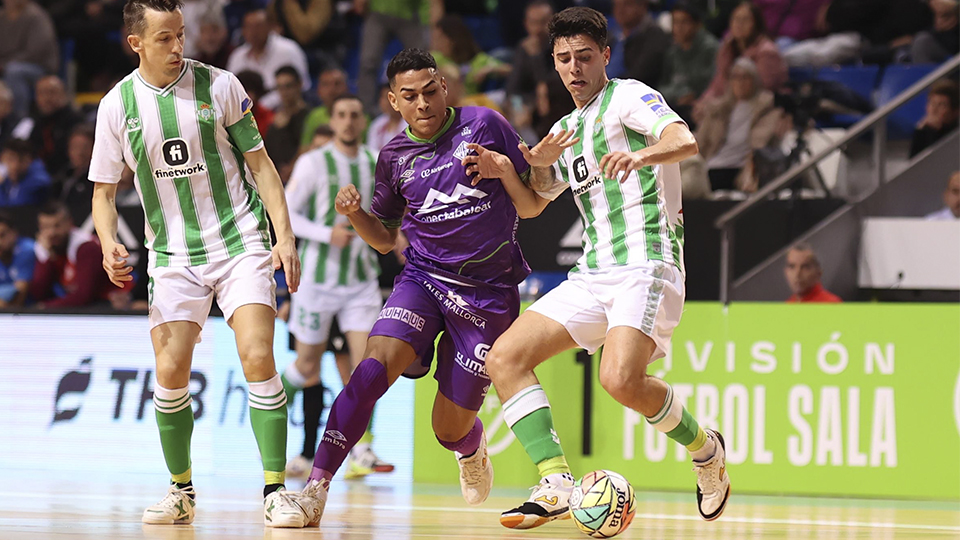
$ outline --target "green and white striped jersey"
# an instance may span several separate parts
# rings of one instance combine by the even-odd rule
[[[252,115],[252,103],[234,74],[185,58],[180,76],[165,88],[157,88],[144,81],[137,70],[131,73],[107,93],[99,105],[95,142],[89,178],[93,182],[118,183],[125,163],[135,172],[135,182],[145,213],[145,233],[150,266],[192,266],[222,261],[246,252],[270,250],[269,230],[264,208],[242,153],[261,149],[263,143]]]
[[[582,243],[584,252],[574,270],[586,272],[618,266],[630,266],[653,260],[675,265],[683,272],[683,232],[679,164],[648,166],[630,173],[623,182],[603,178],[598,164],[604,155],[617,151],[636,151],[656,143],[666,125],[683,120],[672,111],[658,92],[636,80],[612,79],[590,103],[562,118],[550,130],[575,129],[580,141],[564,151],[554,168],[558,179],[553,188],[539,194],[553,200],[569,187],[580,212],[584,228]]]
[[[367,146],[361,146],[357,157],[351,158],[340,152],[332,142],[324,146],[305,153],[295,163],[287,189],[287,199],[294,234],[301,239],[300,252],[303,282],[325,285],[352,285],[378,279],[380,270],[376,254],[362,238],[355,236],[349,245],[341,248],[329,244],[334,225],[342,223],[349,225],[348,219],[335,211],[335,198],[340,188],[352,183],[361,195],[361,207],[369,212],[375,188],[375,169],[377,157]]]

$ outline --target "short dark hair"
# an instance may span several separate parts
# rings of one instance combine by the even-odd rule
[[[699,8],[690,0],[678,0],[671,8],[671,12],[680,11],[689,15],[694,21],[698,23],[702,21],[702,14]]]
[[[332,116],[337,104],[342,101],[353,100],[360,102],[362,111],[363,104],[359,97],[353,94],[348,93],[339,96],[333,99],[329,106],[328,112]]]
[[[266,92],[265,84],[262,76],[257,72],[250,70],[244,70],[235,75],[245,90],[253,95],[257,99],[261,99]]]
[[[40,207],[38,211],[38,216],[56,216],[65,213],[69,216],[70,214],[66,205],[62,202],[58,200],[50,200]]]
[[[182,8],[183,4],[182,0],[127,0],[123,10],[123,20],[127,29],[131,34],[142,35],[146,28],[145,19],[145,10],[150,9],[162,12],[172,12]]]
[[[428,52],[418,48],[409,48],[401,51],[391,59],[387,67],[386,73],[389,84],[392,90],[394,85],[396,75],[408,71],[417,71],[425,69],[437,69],[437,64],[433,56]]]
[[[279,78],[282,75],[288,75],[294,78],[298,83],[302,83],[302,79],[300,74],[293,66],[289,65],[285,65],[276,70],[275,75],[274,73],[275,78]]]
[[[31,157],[35,156],[34,146],[29,141],[21,139],[10,139],[5,144],[2,151],[9,151],[17,154],[22,157]]]
[[[314,130],[313,136],[320,136],[333,137],[334,133],[328,124],[321,124]]]
[[[949,79],[941,79],[931,85],[929,93],[930,96],[937,95],[948,97],[951,108],[955,111],[960,109],[960,86],[955,82]]]
[[[607,47],[607,18],[601,13],[591,8],[583,7],[570,7],[556,14],[551,20],[548,27],[550,50],[552,51],[557,39],[571,37],[577,35],[585,35],[592,39],[599,47],[601,51]]]

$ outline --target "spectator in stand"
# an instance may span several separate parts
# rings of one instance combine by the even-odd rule
[[[364,17],[361,36],[359,70],[357,84],[358,95],[370,114],[374,113],[379,78],[383,71],[383,56],[388,43],[395,38],[399,40],[405,48],[427,48],[426,24],[439,19],[443,6],[439,0],[354,0],[354,9],[357,15]],[[328,122],[324,121],[315,123],[303,138],[308,142],[316,126]]]
[[[821,6],[814,24],[814,31],[815,35],[801,41],[791,41],[777,40],[781,45],[781,51],[788,66],[805,67],[819,67],[836,64],[845,64],[859,59],[861,54],[862,37],[859,32],[843,26],[836,26],[831,15],[834,4],[829,1]]]
[[[277,70],[286,65],[292,65],[300,74],[305,84],[304,90],[308,89],[309,75],[306,56],[298,44],[294,41],[278,34],[272,30],[266,10],[255,10],[245,13],[242,30],[245,43],[232,52],[227,63],[227,70],[236,74],[242,71],[250,70],[259,74],[268,93],[262,96],[263,106],[271,110],[279,105],[279,97],[274,91],[276,84],[274,76]]]
[[[13,94],[8,86],[0,80],[0,151],[11,136],[14,129],[20,121],[20,116],[13,110]]]
[[[648,0],[613,0],[613,16],[620,28],[620,35],[613,35],[610,41],[611,53],[607,72],[610,78],[625,78],[634,79],[658,89],[663,69],[663,63],[666,52],[670,45],[670,38],[658,25],[653,17],[648,14]]]
[[[195,56],[190,57],[199,61],[225,70],[233,49],[228,40],[228,32],[222,10],[215,9],[202,14],[199,20],[198,37],[195,46]]]
[[[773,93],[761,87],[760,75],[752,61],[742,57],[737,60],[730,71],[729,89],[724,97],[706,102],[703,120],[696,134],[701,154],[706,163],[711,190],[737,190],[751,192],[756,190],[758,183],[753,167],[753,152],[777,141],[777,131],[783,112],[775,107]]]
[[[59,67],[59,45],[52,20],[42,7],[30,0],[3,0],[3,8],[0,12],[0,69],[4,81],[14,94],[14,110],[23,117],[28,113],[35,84],[44,74],[55,73]]]
[[[101,266],[103,258],[98,240],[95,235],[83,232],[74,226],[68,210],[61,202],[50,202],[39,211],[38,218],[38,230],[35,248],[37,261],[30,287],[30,295],[40,309],[88,306],[108,299],[108,294],[113,286]]]
[[[82,2],[60,2],[61,5],[69,3],[72,7],[66,10],[58,9],[58,15],[54,16],[57,32],[61,40],[71,40],[73,47],[71,61],[76,68],[75,87],[78,92],[107,91],[114,74],[111,64],[103,60],[117,53],[118,41],[114,33],[122,16],[123,2],[103,0],[89,0]]]
[[[187,23],[184,28],[184,33],[183,56],[187,58],[196,59],[199,52],[199,48],[201,25],[195,23],[203,20],[211,13],[219,13],[220,17],[223,18],[223,10],[221,0],[182,0],[181,12],[183,13],[184,19]]]
[[[729,35],[722,41],[718,52],[714,76],[706,92],[700,99],[694,112],[694,117],[699,117],[699,108],[710,99],[722,97],[727,91],[729,74],[734,63],[738,58],[744,57],[751,60],[755,65],[764,89],[776,92],[787,80],[787,67],[774,42],[765,35],[765,25],[762,15],[754,4],[747,1],[740,3],[731,15]]]
[[[264,139],[265,145],[268,153],[273,160],[284,183],[289,179],[293,164],[298,154],[303,129],[309,110],[303,98],[302,90],[302,81],[298,72],[291,66],[285,66],[276,71],[275,77],[278,91],[280,98],[280,105],[274,115],[273,121]]]
[[[465,95],[473,95],[482,92],[485,84],[489,79],[504,78],[510,73],[511,66],[496,59],[481,50],[474,38],[470,29],[459,15],[445,15],[434,25],[431,37],[432,53],[440,70],[451,66],[459,72]]]
[[[809,243],[801,242],[791,247],[787,254],[785,269],[785,277],[792,293],[787,303],[837,303],[842,302],[840,298],[826,290],[821,283],[822,277],[821,265],[813,248]]]
[[[958,32],[958,23],[960,23],[960,2],[956,0],[930,0],[930,7],[933,12],[934,18],[933,26],[917,34],[911,46],[912,61],[916,63],[940,63],[960,52],[960,32]]]
[[[447,98],[446,99],[448,105],[453,107],[476,106],[485,107],[502,114],[503,112],[499,105],[483,93],[467,94],[465,88],[460,72],[457,71],[456,67],[449,64],[439,68],[439,72],[446,85]]]
[[[531,140],[538,139],[537,134],[533,127],[537,120],[536,91],[538,84],[557,77],[554,67],[552,53],[549,49],[548,25],[555,11],[548,0],[534,0],[526,6],[524,17],[524,27],[527,35],[516,47],[513,54],[513,67],[506,84],[508,117],[511,123],[524,138]]]
[[[26,299],[35,264],[34,243],[32,239],[19,236],[14,222],[11,216],[0,212],[0,308],[11,308],[23,306]]]
[[[862,44],[860,57],[865,64],[882,64],[905,61],[909,58],[911,45],[915,34],[933,25],[933,14],[925,0],[832,0],[826,15],[826,22],[830,32],[857,32],[866,42]]]
[[[926,114],[917,126],[913,134],[910,151],[910,158],[916,155],[956,129],[960,118],[960,88],[956,82],[948,79],[935,82],[931,87],[927,98],[926,109]]]
[[[93,190],[93,183],[88,180],[88,173],[92,157],[95,130],[94,126],[86,124],[78,124],[71,133],[67,150],[69,162],[68,168],[60,175],[56,177],[51,192],[51,198],[63,202],[68,208],[75,223],[83,223],[91,214]]]
[[[14,137],[29,139],[37,155],[44,163],[48,172],[55,176],[61,173],[68,164],[67,151],[67,143],[74,126],[82,121],[82,117],[74,108],[68,98],[62,81],[55,74],[41,78],[36,85],[36,96],[35,113],[22,121],[15,129]]]
[[[927,215],[926,220],[956,220],[960,219],[960,171],[955,171],[950,177],[947,185],[943,193],[944,208],[940,210]]]
[[[330,119],[329,105],[338,97],[348,93],[347,73],[338,67],[327,67],[318,75],[317,94],[321,103],[318,107],[313,108],[309,113],[304,124],[304,128],[301,138],[301,151],[305,151],[309,145],[318,126],[328,124]]]
[[[706,89],[713,75],[718,46],[718,41],[702,27],[702,12],[689,0],[678,0],[671,9],[673,42],[667,50],[664,62],[664,71],[658,89],[672,109],[689,122],[692,120],[692,108],[697,99]]]
[[[784,50],[794,43],[813,38],[818,36],[818,20],[831,0],[753,0],[763,15],[769,36],[775,39],[780,49]]]
[[[0,178],[0,207],[38,205],[43,203],[46,199],[51,182],[50,177],[40,159],[36,159],[31,144],[27,141],[16,139],[11,139],[0,152]]]
[[[260,74],[251,70],[245,70],[235,74],[238,80],[246,91],[248,97],[252,102],[251,109],[261,135],[265,136],[273,122],[274,115],[273,111],[267,108],[262,105],[262,99],[266,91]]]
[[[372,150],[378,152],[388,142],[394,137],[405,129],[407,125],[398,111],[391,106],[388,96],[390,90],[388,85],[383,85],[381,89],[379,100],[379,108],[381,112],[370,124],[367,135],[367,146]]]
[[[267,8],[272,20],[276,21],[282,34],[296,41],[306,53],[310,67],[314,68],[331,63],[340,63],[346,57],[346,23],[343,17],[335,8],[335,0],[272,0]]]

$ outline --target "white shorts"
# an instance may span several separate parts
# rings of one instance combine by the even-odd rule
[[[289,326],[289,330],[299,342],[310,345],[318,345],[327,342],[333,318],[337,317],[340,332],[369,332],[376,321],[383,304],[383,300],[377,281],[369,281],[353,285],[339,286],[302,284],[297,292],[292,295]]]
[[[638,329],[654,341],[656,349],[649,362],[665,357],[669,349],[671,336],[681,317],[685,293],[684,278],[676,267],[657,261],[651,261],[639,266],[610,268],[591,273],[571,273],[567,279],[528,308],[561,324],[578,344],[592,354],[602,346],[609,330],[618,326],[626,326]]]
[[[150,270],[149,298],[149,319],[151,329],[161,324],[176,321],[191,321],[203,326],[208,315],[215,295],[226,320],[230,320],[237,308],[247,304],[264,304],[276,310],[276,285],[271,252],[259,251],[244,253],[224,261],[189,267],[157,267]]]

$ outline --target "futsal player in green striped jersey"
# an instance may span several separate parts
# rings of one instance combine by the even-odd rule
[[[648,364],[665,356],[681,315],[684,298],[683,237],[679,161],[697,153],[697,143],[684,122],[670,108],[658,92],[637,80],[608,80],[605,70],[610,54],[605,16],[589,8],[569,8],[554,16],[548,28],[555,67],[578,108],[558,121],[550,133],[566,134],[573,129],[575,144],[568,148],[522,148],[531,167],[530,186],[539,194],[541,207],[570,188],[584,224],[583,254],[564,282],[533,304],[496,342],[486,357],[486,367],[504,407],[503,417],[538,468],[543,479],[526,502],[501,514],[501,523],[508,528],[531,528],[568,515],[573,479],[554,428],[549,402],[532,369],[566,349],[583,348],[592,354],[603,345],[599,377],[601,385],[617,402],[644,415],[650,424],[689,450],[697,475],[697,503],[702,519],[715,520],[724,510],[729,494],[730,479],[726,472],[723,439],[716,431],[702,428],[674,395],[670,384],[647,374]]]
[[[127,249],[117,241],[116,189],[124,166],[132,168],[145,214],[145,231],[148,254],[149,326],[156,357],[154,400],[162,450],[172,480],[166,497],[143,512],[142,521],[149,524],[177,524],[193,522],[196,498],[191,475],[190,441],[194,423],[189,386],[192,354],[215,295],[235,338],[249,390],[250,418],[262,459],[264,474],[264,522],[270,527],[301,527],[313,517],[283,487],[287,421],[286,396],[272,356],[276,307],[274,272],[283,267],[291,292],[298,288],[300,268],[280,177],[264,148],[251,111],[251,101],[233,74],[183,57],[184,23],[180,0],[128,0],[123,11],[128,43],[139,56],[141,65],[106,94],[98,109],[95,146],[88,179],[94,182],[93,215],[103,253],[103,267],[117,286],[131,279]],[[266,215],[270,214],[277,236],[273,248]]]
[[[353,370],[364,358],[367,338],[383,305],[378,279],[380,272],[377,256],[373,249],[350,229],[348,219],[336,212],[335,201],[338,190],[347,185],[354,185],[368,206],[373,198],[377,153],[360,142],[367,124],[362,103],[355,95],[343,95],[329,103],[332,142],[305,153],[296,160],[287,189],[287,197],[294,233],[301,239],[300,254],[304,277],[299,292],[292,295],[289,327],[296,340],[297,359],[287,367],[282,377],[289,399],[306,386],[319,385],[320,361],[326,349],[334,316],[346,339],[350,353],[350,366],[339,366],[345,387]],[[350,453],[346,478],[357,478],[375,472],[391,472],[394,467],[378,458],[372,449],[373,434],[369,428]],[[318,424],[304,427],[312,438],[311,453],[297,455],[288,463],[287,474],[306,478],[312,470]],[[304,392],[304,400],[311,399],[310,392]]]

